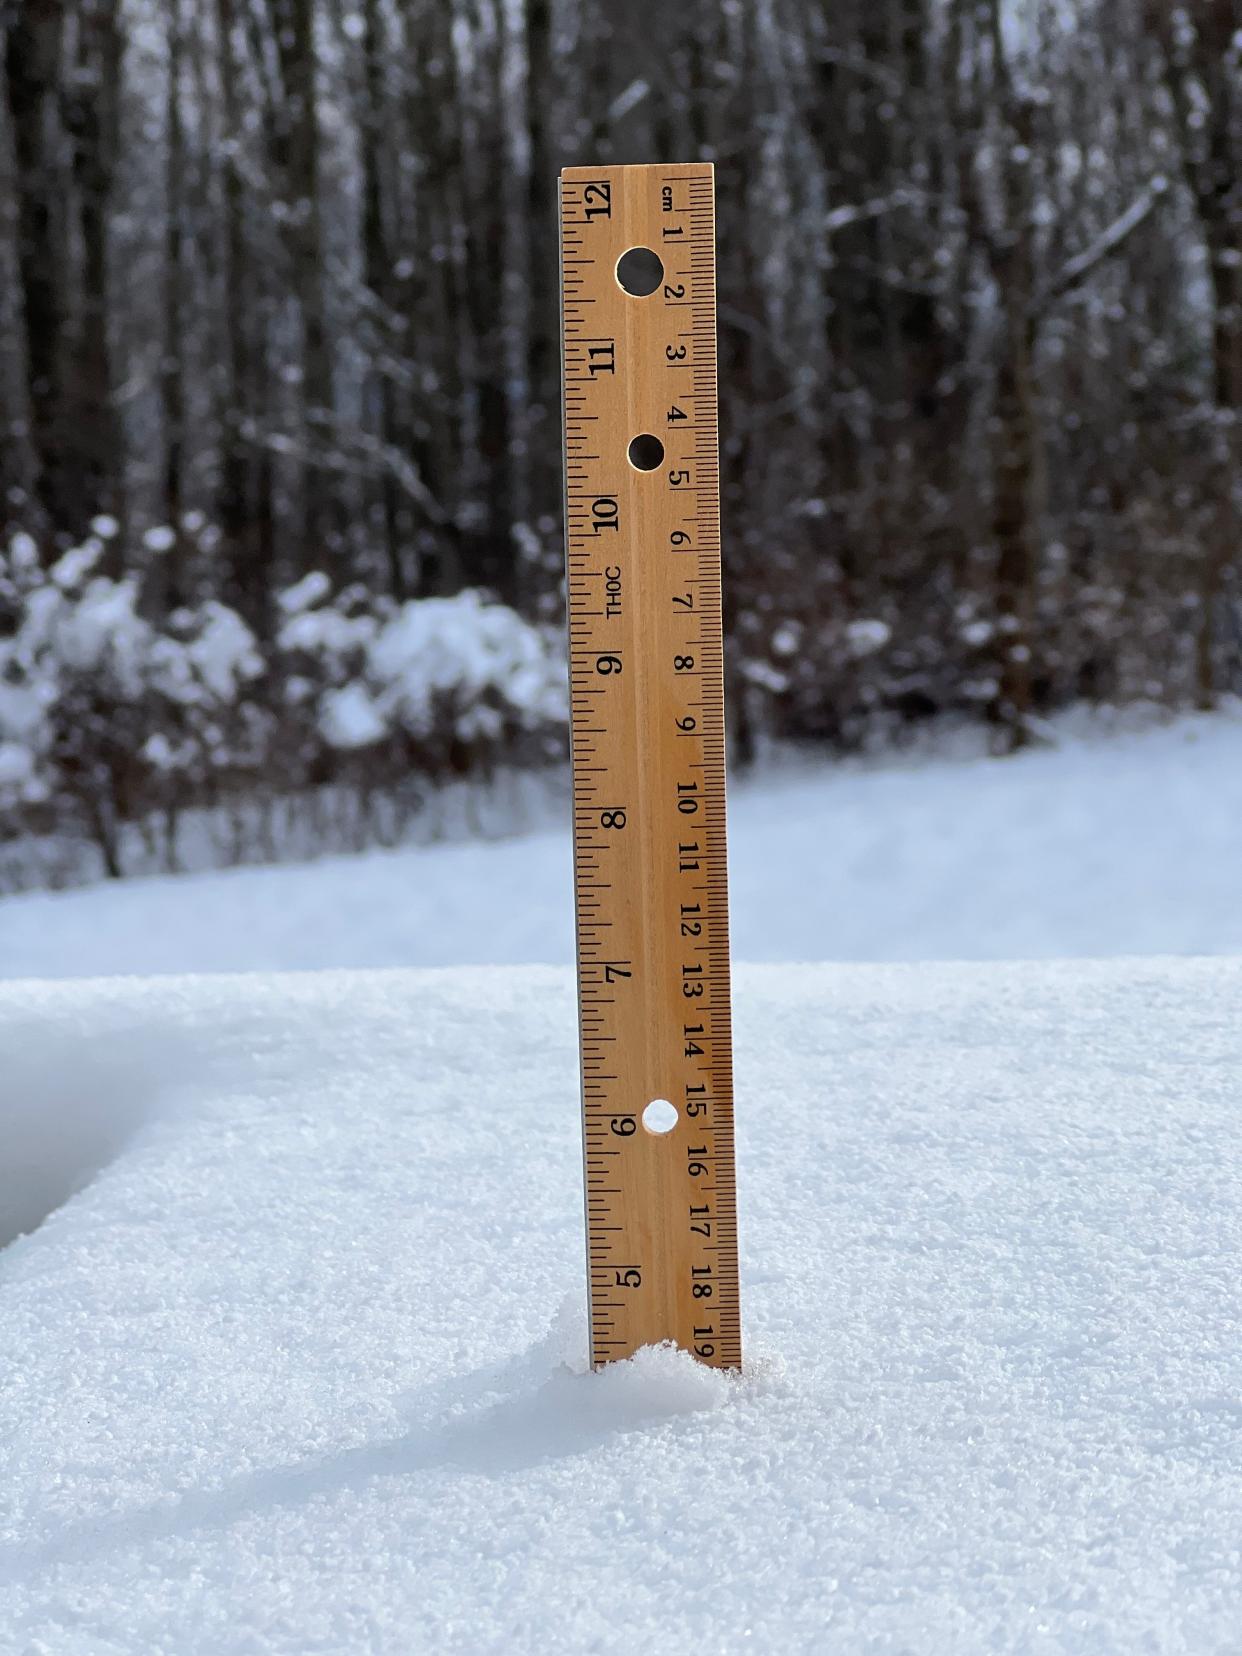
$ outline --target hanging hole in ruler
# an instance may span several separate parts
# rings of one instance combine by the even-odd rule
[[[648,432],[634,436],[629,445],[628,456],[631,465],[638,471],[654,471],[663,461],[665,454],[664,445],[658,437]]]
[[[645,1129],[653,1135],[660,1136],[668,1133],[676,1126],[678,1119],[678,1111],[672,1103],[665,1099],[655,1099],[646,1106],[642,1114],[642,1122]]]
[[[653,293],[663,280],[664,266],[658,254],[652,249],[645,247],[632,247],[621,255],[616,267],[616,279],[625,292],[635,297],[646,297]]]

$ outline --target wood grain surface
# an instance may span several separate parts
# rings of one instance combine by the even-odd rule
[[[673,1341],[713,1366],[740,1368],[727,889],[715,315],[714,179],[710,164],[568,168],[561,178],[562,308],[576,908],[592,1361],[598,1365],[659,1341]],[[673,1106],[676,1123],[664,1133],[648,1130],[643,1113],[658,1100]]]

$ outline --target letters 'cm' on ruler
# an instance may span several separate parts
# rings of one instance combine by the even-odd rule
[[[576,910],[591,1356],[596,1367],[659,1341],[672,1341],[714,1367],[740,1368],[725,811],[725,755],[715,317],[714,177],[710,164],[568,168],[560,176],[563,372]],[[677,1110],[671,1130],[649,1131],[643,1113],[659,1100]]]

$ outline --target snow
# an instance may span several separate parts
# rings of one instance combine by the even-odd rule
[[[295,586],[284,596],[289,599],[288,618],[279,629],[278,642],[282,649],[289,651],[319,652],[328,657],[340,657],[369,645],[377,629],[377,622],[371,614],[347,615],[332,606],[321,610],[310,607],[316,599],[298,595],[299,588]],[[299,587],[309,587],[312,577],[308,577]]]
[[[285,614],[291,616],[299,613],[324,600],[331,592],[331,580],[322,570],[309,573],[277,596],[277,606]]]
[[[12,535],[8,547],[10,566],[28,576],[39,564],[39,552],[38,545],[28,533],[19,530]]]
[[[549,653],[546,639],[513,611],[485,600],[479,592],[468,590],[452,597],[405,604],[380,630],[368,652],[367,675],[376,687],[378,704],[405,729],[418,733],[434,728],[444,697],[460,698],[466,704],[456,716],[455,727],[464,738],[473,735],[502,699],[534,719],[563,717],[567,698],[562,664]]]
[[[34,764],[28,749],[16,743],[0,742],[0,787],[21,787],[30,781],[34,773]],[[4,691],[0,688],[0,697],[4,697]]]
[[[364,747],[383,738],[387,727],[363,684],[351,683],[324,695],[320,723],[324,736],[333,747],[344,749]]]
[[[565,724],[567,696],[563,660],[547,634],[477,591],[467,590],[453,597],[412,601],[380,613],[354,608],[355,588],[340,597],[342,606],[316,607],[327,593],[323,577],[311,574],[286,591],[279,601],[285,616],[277,637],[281,649],[314,657],[333,687],[324,690],[318,723],[321,736],[339,750],[365,747],[397,734],[425,737],[445,730],[467,742],[482,736],[498,741],[512,724],[528,729]],[[287,687],[297,692],[301,681],[293,680]]]
[[[867,656],[884,647],[891,639],[891,628],[882,621],[874,619],[859,619],[848,624],[845,630],[846,639],[853,654],[859,658]]]
[[[0,1648],[17,1656],[409,1656],[410,1652],[654,1651],[888,1653],[1222,1653],[1235,1650],[1242,1617],[1242,1356],[1237,1263],[1242,1237],[1242,961],[1167,960],[1013,965],[750,967],[738,971],[736,1005],[746,1375],[729,1381],[664,1350],[598,1376],[583,1373],[581,1183],[572,980],[564,968],[9,984],[0,989],[0,1060],[8,1149],[0,1177],[9,1233],[50,1218],[0,1253]]]
[[[254,634],[235,612],[214,600],[206,600],[193,611],[181,612],[183,636],[177,640],[155,637],[150,645],[151,679],[171,700],[188,705],[212,701],[218,708],[231,707],[246,694],[247,686],[262,675],[263,663]]]
[[[1225,1656],[1242,1626],[1242,1025],[1242,718],[1232,714],[1096,739],[1081,734],[1008,762],[950,755],[786,769],[735,787],[730,801],[735,954],[765,961],[835,956],[861,964],[739,965],[735,999],[745,1374],[725,1377],[663,1347],[593,1376],[585,1369],[581,1171],[568,840],[562,832],[0,900],[0,978],[0,1026],[0,1652],[23,1656],[408,1656],[410,1652],[732,1652]],[[194,618],[195,681],[245,673],[249,640],[208,612]],[[528,646],[498,619],[496,652]],[[287,613],[313,624],[313,587]],[[1000,961],[1011,955],[1133,957]]]
[[[50,799],[66,772],[78,776],[100,768],[111,749],[99,733],[111,714],[123,725],[125,741],[133,742],[133,728],[150,722],[150,701],[161,698],[178,707],[176,748],[191,758],[194,749],[184,741],[184,709],[200,705],[206,713],[200,736],[215,727],[211,714],[242,698],[264,668],[253,633],[232,610],[212,600],[174,613],[170,620],[179,636],[162,635],[140,615],[138,583],[132,578],[116,581],[92,573],[103,547],[99,541],[89,541],[64,553],[52,569],[52,582],[25,591],[20,622],[10,636],[0,638],[0,749],[7,757],[0,769],[0,811],[16,799]],[[154,730],[133,746],[150,756],[175,752],[171,732]],[[14,749],[25,751],[24,764],[12,755]]]
[[[27,608],[26,622],[8,647],[13,661],[20,666],[43,657],[51,657],[78,673],[101,672],[110,665],[127,694],[138,697],[141,681],[142,659],[151,631],[137,613],[137,583],[132,579],[117,581],[98,576],[86,581],[79,594],[68,590],[79,582],[96,557],[96,549],[88,545],[65,554],[54,568],[54,576],[63,574],[65,591],[59,581],[31,595]]]
[[[734,953],[748,960],[989,958],[1242,953],[1242,720],[1235,713],[1100,738],[1062,734],[1060,746],[1004,760],[947,757],[815,766],[740,783],[730,793]],[[569,961],[572,957],[571,866],[567,833],[548,830],[505,841],[471,840],[281,868],[240,870],[0,900],[0,977]]]
[[[283,619],[273,648],[265,653],[241,615],[214,599],[176,609],[157,626],[142,615],[136,578],[113,580],[96,572],[105,542],[92,538],[62,554],[44,579],[20,535],[0,550],[0,603],[14,611],[0,645],[0,812],[42,801],[41,823],[92,820],[83,798],[83,779],[112,776],[136,837],[168,806],[167,771],[182,772],[182,816],[236,797],[239,775],[277,775],[292,793],[322,771],[323,747],[416,746],[421,766],[440,776],[462,764],[493,771],[515,739],[526,738],[523,761],[558,751],[567,718],[567,688],[561,639],[475,591],[398,605],[354,583],[332,597],[324,575],[313,572],[278,596]],[[146,546],[159,552],[176,537],[167,526],[146,532]],[[0,822],[0,836],[10,844],[23,828],[23,814]],[[116,768],[118,751],[148,762]],[[372,784],[398,763],[390,750]],[[26,748],[22,765],[7,750]]]
[[[64,591],[68,591],[79,585],[98,563],[103,549],[98,540],[89,540],[63,554],[53,566],[50,573],[53,582]]]

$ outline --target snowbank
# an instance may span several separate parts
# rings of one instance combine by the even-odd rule
[[[22,1656],[409,1656],[409,1652],[675,1651],[1207,1653],[1236,1650],[1242,1607],[1242,1352],[1237,1268],[1242,1234],[1242,961],[1019,967],[761,967],[740,973],[737,1006],[747,1376],[731,1383],[662,1351],[599,1377],[582,1373],[580,1172],[571,981],[560,969],[10,985],[0,992],[0,1117],[20,1149],[0,1166],[0,1192],[25,1226],[62,1201],[37,1230],[0,1252],[0,1649]]]

